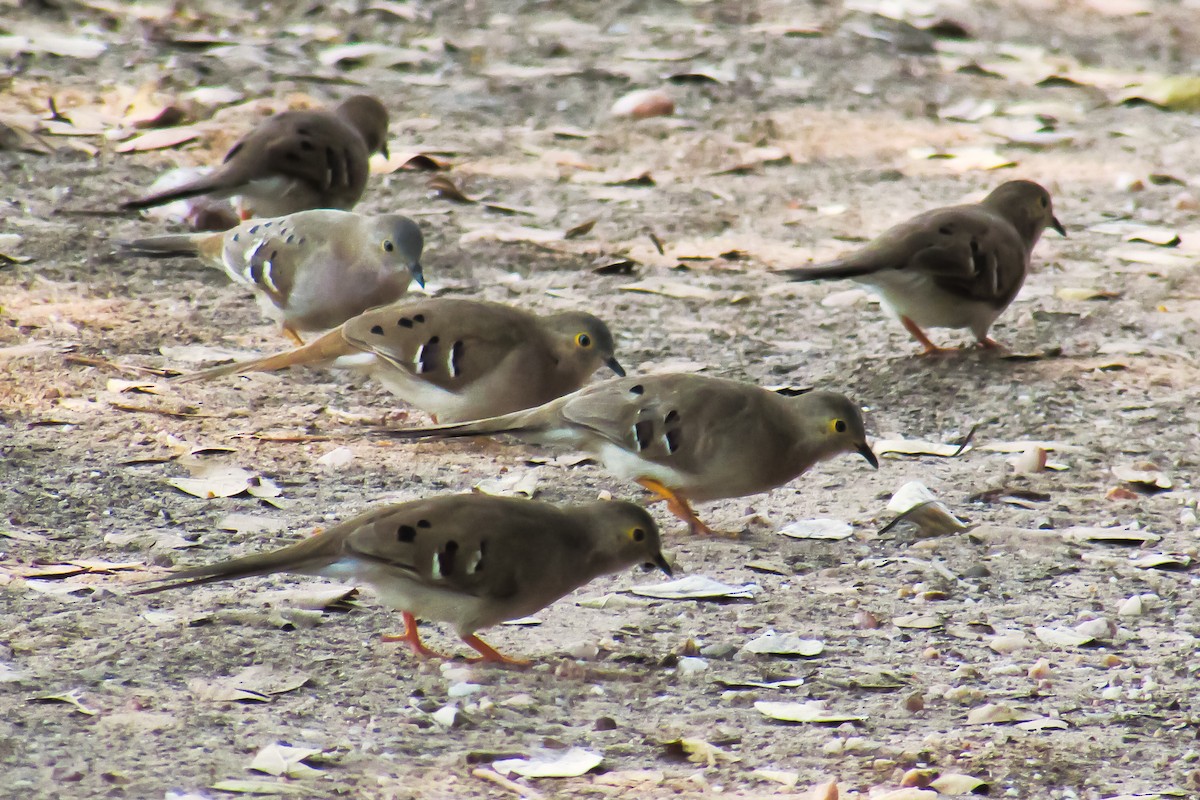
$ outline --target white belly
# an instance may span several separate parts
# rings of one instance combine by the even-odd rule
[[[895,316],[907,318],[922,328],[944,328],[969,329],[980,339],[985,338],[991,325],[1002,310],[983,302],[966,300],[951,294],[937,287],[931,278],[918,272],[903,270],[890,270],[872,274],[860,281],[876,292],[881,298],[886,309]]]

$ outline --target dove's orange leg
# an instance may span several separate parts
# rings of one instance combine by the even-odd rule
[[[901,316],[900,321],[905,328],[924,348],[924,355],[932,355],[939,354],[946,352],[944,348],[940,348],[930,340],[916,323],[907,317]]]
[[[1001,350],[1005,349],[1003,345],[1000,344],[990,337],[986,337],[978,341],[978,346],[983,349],[988,350]]]
[[[415,617],[410,612],[402,612],[402,618],[405,624],[405,631],[399,635],[384,635],[381,639],[385,642],[403,642],[408,645],[415,655],[422,658],[434,658],[449,659],[447,655],[430,649],[421,642]]]
[[[282,331],[285,336],[298,346],[304,345],[304,341],[295,330],[285,323],[282,327]]]
[[[657,495],[659,499],[665,500],[669,511],[688,524],[690,533],[694,535],[721,535],[702,522],[691,508],[685,497],[651,478],[640,478],[635,481],[644,488]]]
[[[474,634],[462,636],[462,641],[481,654],[479,658],[467,658],[467,662],[478,663],[497,663],[518,666],[528,666],[532,663],[526,660],[514,659],[503,655]]]

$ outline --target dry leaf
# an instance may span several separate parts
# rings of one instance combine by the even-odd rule
[[[1095,637],[1072,629],[1057,627],[1037,627],[1034,632],[1037,638],[1045,644],[1057,647],[1079,647],[1095,643]]]
[[[1179,570],[1184,570],[1189,568],[1193,562],[1192,558],[1186,555],[1158,554],[1153,554],[1135,560],[1131,563],[1135,567],[1146,569]]]
[[[702,575],[690,575],[681,579],[668,582],[634,586],[629,591],[634,595],[669,600],[715,599],[752,599],[761,588],[756,584],[750,583],[739,586],[731,586]]]
[[[532,499],[537,494],[540,477],[540,470],[535,469],[524,471],[511,471],[501,477],[484,479],[476,483],[473,488],[483,494],[504,497],[521,497]]]
[[[980,147],[965,147],[942,150],[931,147],[912,148],[909,152],[910,157],[917,160],[935,160],[946,161],[950,168],[959,172],[978,170],[987,171],[1017,166],[1017,162],[1001,155],[994,148]]]
[[[1177,110],[1191,111],[1200,110],[1200,76],[1166,76],[1153,81],[1147,82],[1126,90],[1117,96],[1115,103],[1128,103],[1140,101],[1168,110]]]
[[[901,522],[915,524],[921,537],[932,537],[946,535],[967,530],[968,525],[956,517],[920,482],[912,481],[901,487],[893,496],[887,505],[887,509],[899,515],[880,531],[881,535]]]
[[[866,721],[866,717],[862,715],[842,714],[829,711],[824,701],[812,700],[804,702],[784,702],[756,701],[753,708],[769,718],[787,722],[829,724]]]
[[[640,282],[623,285],[617,288],[623,291],[654,294],[678,299],[697,300],[708,302],[714,302],[724,297],[721,292],[698,286],[692,283],[652,277]]]
[[[696,738],[680,738],[664,742],[663,744],[671,754],[684,755],[688,761],[705,765],[710,768],[716,767],[720,763],[737,763],[741,761],[740,757],[704,740]]]
[[[258,751],[248,769],[275,776],[283,776],[291,778],[301,778],[319,776],[322,772],[302,762],[306,759],[321,753],[320,749],[293,747],[281,744],[272,744]]]
[[[1151,493],[1173,489],[1173,481],[1153,464],[1143,462],[1138,464],[1117,466],[1111,468],[1112,473],[1122,482],[1133,484],[1138,488]]]
[[[223,702],[270,702],[272,696],[293,691],[305,685],[311,679],[306,673],[277,671],[266,665],[254,665],[234,676],[213,679],[209,678],[195,678],[187,682],[188,688],[197,699],[201,700]]]
[[[50,31],[43,31],[24,35],[16,35],[0,36],[0,55],[11,55],[21,53],[39,54],[43,53],[68,58],[93,59],[105,52],[107,44],[96,40],[79,37],[71,37]]]
[[[904,455],[928,455],[940,457],[954,457],[971,450],[970,445],[940,443],[921,440],[895,439],[873,441],[872,450],[878,455],[892,453]]]
[[[63,703],[72,706],[76,712],[89,716],[93,716],[99,713],[97,710],[87,707],[81,702],[82,690],[73,690],[69,692],[60,694],[48,694],[29,698],[29,702],[38,703]]]
[[[198,128],[193,126],[161,129],[153,130],[140,136],[122,142],[113,149],[118,153],[141,152],[170,148],[199,138],[203,132]]]
[[[492,768],[503,774],[515,774],[528,778],[563,778],[576,777],[586,774],[600,765],[604,759],[601,755],[576,747],[568,750],[564,753],[529,759],[525,758],[507,759],[492,762]]]

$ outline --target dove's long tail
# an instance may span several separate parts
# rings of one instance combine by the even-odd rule
[[[163,578],[145,582],[153,585],[130,592],[131,595],[151,594],[171,589],[187,587],[283,572],[311,574],[339,558],[340,543],[326,535],[316,535],[279,550],[177,571]]]
[[[129,210],[139,210],[197,196],[225,191],[227,194],[227,189],[218,172],[212,175],[202,177],[179,186],[123,202],[120,207]]]
[[[861,260],[848,258],[823,264],[779,271],[781,275],[788,277],[790,281],[804,281],[857,278],[879,271],[879,264],[866,262]]]
[[[200,255],[201,239],[210,234],[169,234],[142,238],[126,241],[120,243],[123,248],[141,255],[164,257],[183,255]]]
[[[340,357],[354,352],[353,348],[347,344],[339,328],[331,331],[301,347],[255,359],[231,363],[179,376],[173,379],[171,383],[187,383],[207,380],[228,375],[255,372],[269,372],[301,365],[330,363]]]
[[[544,407],[538,408],[477,420],[418,428],[400,429],[389,429],[386,433],[392,437],[404,439],[449,438],[503,434],[512,434],[517,436],[534,435],[546,431],[547,427],[545,423],[539,421],[537,413]]]

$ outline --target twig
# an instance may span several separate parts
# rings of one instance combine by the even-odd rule
[[[157,377],[168,377],[179,373],[175,370],[171,370],[119,364],[98,358],[68,354],[64,356],[65,362],[109,369],[120,372],[137,375],[147,375]]]
[[[531,800],[541,800],[544,796],[540,792],[517,783],[503,776],[491,769],[478,768],[473,770],[471,774],[475,777],[489,781],[522,797]]]

